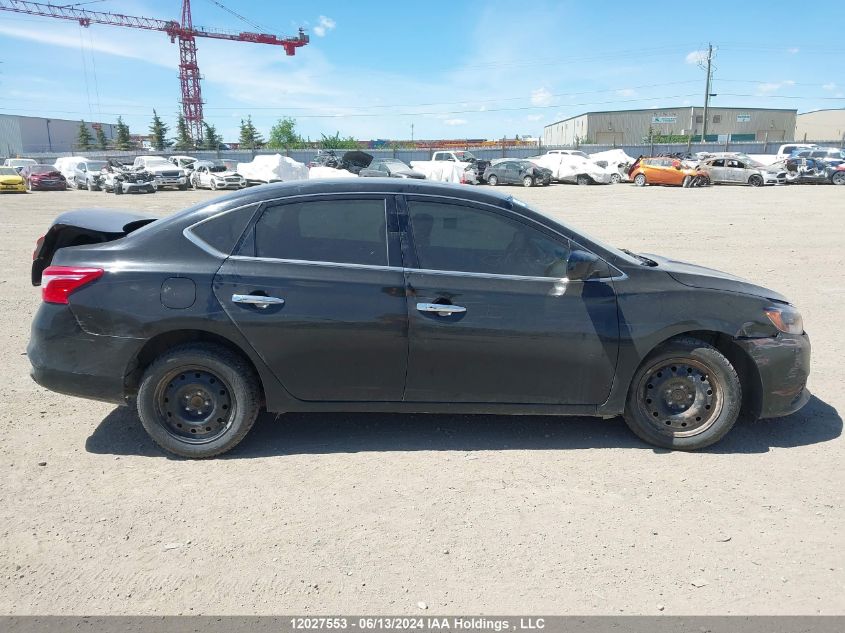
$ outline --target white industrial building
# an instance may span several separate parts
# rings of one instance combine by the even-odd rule
[[[795,139],[801,141],[831,141],[842,143],[845,139],[845,108],[838,109],[826,109],[798,114]]]
[[[694,141],[700,140],[704,121],[704,107],[682,106],[678,107],[632,110],[589,112],[547,125],[544,129],[543,144],[549,146],[561,145],[570,146],[581,144],[628,145],[643,143],[653,136],[692,135]],[[786,109],[708,107],[706,141],[718,142],[767,141],[789,141],[794,139],[797,110]]]
[[[0,114],[0,156],[10,157],[23,156],[27,154],[45,152],[70,153],[76,149],[80,120],[73,120]],[[116,125],[107,123],[86,122],[92,135],[95,136],[97,126],[101,126],[108,140],[115,138]]]

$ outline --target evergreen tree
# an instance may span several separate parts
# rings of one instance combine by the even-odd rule
[[[303,141],[300,135],[296,133],[296,120],[290,117],[286,117],[279,120],[272,126],[267,146],[276,149],[293,149],[303,147]]]
[[[132,148],[132,142],[128,125],[123,122],[121,117],[119,116],[117,120],[116,129],[116,135],[115,144],[117,149],[125,151]]]
[[[98,148],[105,151],[108,147],[108,140],[101,124],[96,129],[96,140]]]
[[[154,108],[153,113],[153,119],[149,129],[152,137],[151,141],[154,149],[158,151],[164,150],[167,144],[166,137],[169,127],[161,120]]]
[[[204,141],[203,145],[204,149],[218,150],[223,138],[217,134],[215,126],[206,122],[203,122],[204,134]]]
[[[80,123],[77,139],[77,144],[79,149],[85,151],[90,149],[94,139],[87,125],[83,119]]]
[[[261,147],[264,142],[263,138],[254,125],[251,120],[251,115],[248,116],[246,121],[241,120],[239,141],[241,148],[255,149]]]
[[[177,135],[175,139],[174,148],[183,151],[187,150],[193,147],[193,141],[191,137],[190,131],[183,115],[180,113],[177,119]]]

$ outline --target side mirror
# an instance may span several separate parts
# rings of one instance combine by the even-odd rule
[[[600,259],[595,254],[588,252],[579,250],[575,250],[571,252],[567,261],[566,272],[566,277],[570,280],[586,280],[597,270]]]

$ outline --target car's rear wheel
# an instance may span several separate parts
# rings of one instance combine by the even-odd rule
[[[534,184],[534,179],[530,176],[525,176],[522,181],[524,187],[532,187]]]
[[[211,180],[210,185],[211,190],[216,191],[217,189],[217,185],[215,181],[213,180]]]
[[[634,179],[635,186],[636,185],[641,187],[646,185],[646,178],[644,174],[640,173],[639,175],[638,173]]]
[[[576,179],[576,183],[581,186],[585,186],[590,184],[591,183],[591,179],[586,175],[578,175]]]
[[[741,384],[735,370],[726,357],[714,347],[698,339],[687,337],[679,337],[666,342],[646,359],[636,373],[630,387],[625,413],[625,421],[634,433],[646,442],[661,447],[682,450],[694,450],[706,447],[720,440],[733,426],[739,414],[742,396]]]
[[[498,182],[498,177],[492,174],[487,178],[487,184],[491,186],[497,186]]]
[[[831,178],[831,182],[835,185],[845,185],[845,171],[838,171],[833,174]]]
[[[175,348],[156,359],[145,371],[138,393],[137,406],[142,425],[154,441],[166,451],[188,458],[204,458],[216,456],[233,448],[244,438],[254,423],[260,408],[260,395],[257,376],[247,362],[233,352],[214,344],[189,344]]]
[[[748,184],[753,187],[760,187],[764,185],[764,180],[759,174],[755,174],[749,177]]]
[[[617,173],[612,173],[610,179],[611,184],[618,184],[622,181],[622,177],[621,174]]]

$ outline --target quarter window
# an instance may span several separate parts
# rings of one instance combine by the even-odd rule
[[[409,208],[415,248],[422,269],[537,277],[564,278],[570,249],[569,241],[564,237],[553,239],[522,223],[496,214],[458,205],[412,201]]]
[[[258,257],[371,265],[387,265],[386,216],[385,202],[381,199],[363,200],[324,200],[284,204],[268,208],[255,225],[255,252]]]

